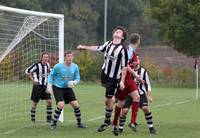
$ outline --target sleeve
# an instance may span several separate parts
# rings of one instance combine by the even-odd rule
[[[151,91],[151,84],[149,78],[148,72],[146,70],[145,75],[146,80],[145,81],[147,85],[147,91]]]
[[[48,73],[50,73],[52,69],[51,70],[50,65],[51,64],[47,63],[48,71]]]
[[[30,66],[25,70],[25,74],[31,74],[37,70],[37,63],[35,63]]]
[[[128,56],[128,60],[132,60],[131,59],[133,52],[133,48],[130,46],[129,45],[127,50]]]
[[[97,51],[99,51],[103,53],[106,51],[106,48],[110,42],[111,41],[107,41],[107,42],[100,46],[98,46]]]
[[[74,80],[75,81],[80,82],[80,73],[78,65],[77,65],[75,69]]]
[[[123,48],[121,55],[122,53],[122,67],[127,67],[128,65],[128,56],[127,49],[125,48]]]
[[[53,82],[54,78],[57,73],[58,68],[57,65],[57,63],[51,71],[49,75],[48,76],[48,84],[53,84]]]

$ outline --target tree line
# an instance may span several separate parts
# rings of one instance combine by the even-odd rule
[[[107,35],[109,40],[112,36],[112,29],[119,25],[123,25],[127,28],[128,32],[136,32],[141,34],[142,41],[142,45],[145,46],[153,45],[157,44],[164,45],[164,44],[172,47],[176,50],[188,56],[199,57],[200,53],[200,44],[199,40],[200,32],[200,1],[198,0],[108,0],[108,20],[107,25],[108,31]],[[0,4],[7,6],[31,10],[64,14],[65,18],[65,47],[69,49],[75,49],[78,43],[87,44],[103,44],[104,12],[104,0],[13,0],[0,0]]]
[[[86,44],[103,44],[104,32],[104,0],[13,0],[0,0],[0,5],[3,5],[18,8],[46,12],[64,14],[65,18],[65,47],[68,49],[75,49],[79,43]],[[135,32],[140,33],[143,39],[142,44],[145,45],[152,45],[156,43],[156,38],[155,34],[157,29],[157,25],[156,22],[149,18],[145,12],[144,12],[147,7],[151,4],[145,0],[108,0],[108,5],[107,12],[108,16],[107,21],[107,36],[108,36],[107,40],[111,39],[112,35],[112,31],[116,26],[121,25],[127,28],[128,32]]]

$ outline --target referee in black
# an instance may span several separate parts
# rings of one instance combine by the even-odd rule
[[[40,99],[42,100],[46,100],[47,104],[46,110],[47,116],[47,122],[49,123],[51,122],[52,112],[52,103],[51,96],[50,94],[46,92],[48,76],[50,72],[49,60],[49,56],[47,52],[45,52],[41,54],[41,59],[39,62],[35,63],[26,69],[25,73],[28,75],[33,84],[32,92],[31,97],[32,102],[31,113],[31,120],[34,124],[35,123],[35,119],[36,109],[38,103]]]
[[[103,124],[99,127],[97,131],[101,132],[107,129],[107,128],[111,123],[111,119],[113,108],[112,97],[114,96],[117,86],[118,88],[118,83],[120,89],[124,89],[124,82],[127,70],[127,66],[128,58],[127,51],[123,43],[126,39],[127,37],[127,33],[125,28],[121,26],[117,26],[113,31],[113,40],[107,42],[101,46],[94,46],[78,45],[77,49],[82,50],[99,51],[103,53],[104,53],[104,62],[102,67],[101,80],[102,86],[106,88],[105,97],[105,119]]]

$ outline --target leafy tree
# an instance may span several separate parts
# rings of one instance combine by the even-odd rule
[[[127,0],[126,2],[123,0],[108,0],[107,11],[107,28],[108,38],[109,40],[112,36],[112,30],[117,26],[122,25],[126,27],[126,28],[130,28],[130,24],[134,22],[137,22],[138,19],[141,15],[143,11],[142,10],[142,1],[140,0]],[[101,35],[99,35],[100,39],[103,40],[103,36],[104,20],[104,1],[102,0],[103,1],[98,1],[98,5],[97,9],[100,14],[99,22],[98,26],[98,30]]]
[[[155,40],[155,34],[157,27],[156,23],[151,19],[147,17],[146,13],[144,13],[145,9],[150,5],[148,0],[125,0],[127,1],[121,0],[108,0],[107,19],[107,38],[108,40],[112,38],[112,30],[117,26],[121,25],[125,27],[129,33],[131,33],[135,32],[140,34],[142,38],[142,45],[150,45],[154,44]],[[104,0],[100,1],[97,1],[98,5],[96,8],[100,16],[98,20],[98,40],[99,40],[103,41],[104,27]]]
[[[161,39],[161,41],[169,45],[178,51],[188,56],[196,57],[200,57],[200,40],[199,42],[200,34],[200,25],[199,27],[200,21],[200,1],[198,0],[150,0],[151,4],[151,9],[150,7],[149,12],[152,18],[156,19],[159,23],[160,27],[159,36]]]
[[[24,9],[31,10],[35,10],[40,11],[42,10],[40,2],[40,0],[13,0],[15,1],[11,0],[0,0],[0,4],[3,5],[11,7]]]
[[[71,47],[71,49],[76,49],[77,44],[81,43],[86,44],[92,44],[97,43],[97,32],[96,30],[98,22],[97,21],[99,14],[95,9],[95,0],[88,0],[87,1],[77,0],[75,1],[74,1],[70,7],[71,7],[71,9],[65,17],[65,35],[67,43],[67,48]]]

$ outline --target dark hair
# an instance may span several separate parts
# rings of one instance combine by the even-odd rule
[[[72,54],[74,53],[70,50],[69,50],[65,52],[64,56],[69,55],[67,54]]]
[[[140,39],[140,35],[137,33],[132,33],[130,36],[130,40],[129,40],[131,44],[136,44]]]
[[[42,59],[44,55],[48,55],[49,57],[49,53],[47,52],[43,52],[41,55],[41,59]]]
[[[123,26],[116,26],[118,27],[114,28],[113,33],[113,35],[115,31],[119,29],[120,30],[123,32],[123,37],[122,42],[124,42],[127,38],[128,34],[126,30]]]

